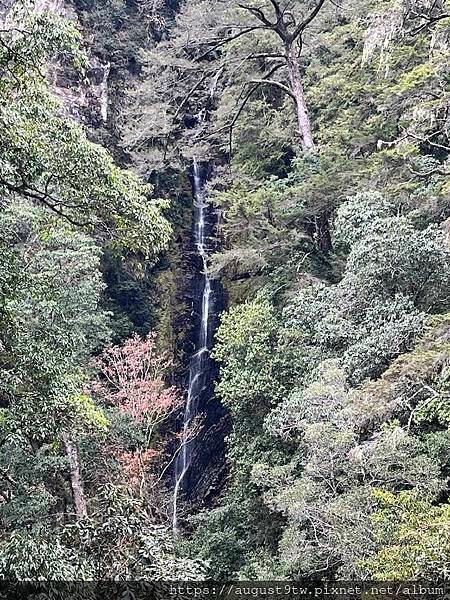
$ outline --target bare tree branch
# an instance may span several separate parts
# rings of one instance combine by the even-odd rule
[[[172,118],[172,124],[178,116],[181,110],[188,100],[195,92],[205,80],[209,77],[210,73],[208,72],[202,76],[188,92],[183,98],[176,110]],[[168,134],[165,138],[163,158],[165,160],[167,155],[167,151],[170,135]]]
[[[242,30],[233,35],[227,37],[222,40],[209,49],[205,52],[199,56],[194,59],[197,61],[199,61],[205,58],[212,52],[217,49],[238,38],[243,35],[250,33],[256,30],[265,29],[265,27],[261,26],[253,26],[243,30]]]
[[[87,227],[93,224],[88,221],[83,222],[77,221],[57,207],[60,203],[53,197],[39,190],[35,190],[30,187],[14,185],[4,180],[0,180],[0,186],[4,186],[9,192],[16,193],[23,196],[37,201],[41,203],[59,216],[63,218],[76,227]]]
[[[243,100],[241,104],[235,114],[230,124],[228,125],[229,129],[229,155],[231,159],[232,153],[232,138],[234,125],[235,125],[245,107],[252,94],[262,85],[262,81],[260,82],[255,82],[245,95]],[[277,70],[283,66],[283,64],[278,64],[280,65],[276,65],[267,73],[266,78],[270,78]]]
[[[267,27],[267,28],[272,29],[276,27],[276,23],[273,23],[267,19],[267,18],[261,9],[242,4],[238,4],[239,7],[249,12],[254,16]]]
[[[440,21],[444,19],[450,18],[450,13],[448,14],[442,14],[435,17],[431,17],[423,15],[426,19],[424,23],[417,27],[412,29],[406,33],[410,34],[409,35],[413,36],[418,34],[425,29],[433,26]]]
[[[306,28],[315,18],[325,3],[326,0],[320,0],[316,6],[310,14],[301,22],[290,36],[290,41],[293,42]]]
[[[441,176],[446,177],[450,176],[450,171],[446,171],[438,167],[425,172],[422,172],[414,170],[409,164],[408,166],[408,170],[414,175],[420,178],[425,178],[425,179],[431,176],[436,174]]]
[[[285,85],[278,81],[269,79],[259,79],[257,80],[250,80],[249,84],[250,83],[259,85],[264,84],[269,85],[277,87],[290,96],[296,102],[296,98],[292,91]]]

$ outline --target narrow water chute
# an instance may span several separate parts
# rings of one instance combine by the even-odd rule
[[[195,204],[194,219],[194,236],[196,252],[199,258],[201,285],[200,319],[196,343],[195,351],[191,357],[189,365],[189,377],[188,390],[183,419],[183,425],[181,445],[175,464],[175,481],[172,512],[173,518],[172,524],[174,532],[178,532],[178,505],[180,494],[192,461],[194,449],[194,442],[192,430],[198,416],[199,404],[202,393],[205,388],[209,368],[211,341],[211,311],[212,291],[211,278],[208,272],[208,254],[206,221],[207,215],[207,205],[205,201],[204,184],[201,165],[194,158],[193,169],[193,184]]]

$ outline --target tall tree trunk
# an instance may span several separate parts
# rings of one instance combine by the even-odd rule
[[[313,137],[311,123],[309,116],[303,87],[301,79],[301,74],[299,61],[297,53],[292,42],[285,41],[287,67],[292,91],[295,98],[297,116],[299,132],[302,139],[302,146],[304,150],[313,151],[316,149],[315,143]],[[327,212],[322,212],[315,217],[315,239],[318,249],[325,253],[329,253],[332,249],[332,244],[329,227],[329,217]]]
[[[71,484],[76,515],[79,520],[87,516],[86,502],[85,501],[83,480],[81,474],[81,469],[78,446],[77,445],[68,433],[64,433],[62,437],[69,463]]]
[[[329,220],[329,216],[328,211],[324,211],[315,217],[315,221],[316,235],[317,245],[320,250],[326,254],[333,250],[332,241],[330,233]]]
[[[299,132],[302,139],[302,145],[305,150],[313,150],[315,145],[312,133],[311,123],[309,117],[301,77],[299,61],[297,53],[292,43],[286,43],[286,59],[288,71],[292,92],[295,98],[297,116]]]

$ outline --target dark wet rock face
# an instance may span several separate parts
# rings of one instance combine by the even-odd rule
[[[208,165],[194,161],[193,172],[194,211],[193,228],[193,265],[195,274],[192,280],[192,305],[191,322],[192,330],[188,379],[186,383],[187,394],[182,426],[184,444],[177,457],[174,476],[173,526],[176,531],[179,526],[179,515],[185,512],[183,507],[208,506],[218,494],[224,475],[225,456],[224,439],[229,426],[226,412],[214,394],[214,384],[218,374],[218,368],[211,354],[220,313],[224,307],[224,295],[219,281],[208,273],[209,254],[215,250],[215,237],[216,221],[215,216],[205,198],[204,187],[208,174]]]

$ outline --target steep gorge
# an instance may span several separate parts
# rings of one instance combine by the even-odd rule
[[[171,200],[178,212],[180,202],[186,202],[183,221],[176,224],[177,232],[172,248],[154,269],[156,274],[150,294],[161,293],[162,297],[151,326],[159,334],[161,346],[173,356],[175,369],[171,375],[171,380],[180,387],[185,397],[184,407],[176,419],[176,428],[181,428],[181,445],[174,462],[172,524],[175,532],[179,527],[178,510],[185,518],[191,512],[212,505],[223,485],[225,474],[225,455],[224,438],[228,430],[227,413],[213,393],[218,370],[211,356],[220,313],[225,308],[225,297],[218,278],[209,274],[209,255],[218,250],[217,214],[208,203],[204,189],[206,181],[214,169],[212,163],[194,158],[192,166],[186,161],[176,193],[181,199],[172,196]],[[55,67],[53,85],[56,93],[63,99],[68,115],[83,121],[96,137],[103,127],[111,132],[112,150],[117,153],[120,147],[120,130],[116,130],[116,122],[121,120],[124,97],[110,92],[109,87],[116,88],[124,76],[132,82],[139,74],[139,70],[119,71],[104,55],[101,59],[95,53],[90,57],[87,86],[83,87],[67,78],[64,67]],[[62,16],[76,18],[70,8],[59,3],[39,8],[53,10]],[[98,22],[91,17],[85,40],[99,37]],[[174,195],[173,183],[158,182],[160,193]],[[159,36],[153,32],[148,39],[142,38],[141,43],[148,45],[158,41]],[[212,81],[207,102],[213,102],[217,81]],[[133,319],[133,311],[142,307],[132,305],[122,307]],[[210,106],[200,112],[200,127]],[[170,3],[160,9],[167,12],[170,21]],[[190,199],[187,185],[190,181],[192,192]],[[83,5],[76,1],[73,6],[78,9]],[[148,277],[153,278],[151,266]],[[107,277],[115,278],[111,271]],[[109,83],[111,72],[114,81]],[[193,129],[192,138],[197,134]]]
[[[213,345],[214,325],[217,319],[217,309],[218,303],[215,292],[217,287],[209,272],[209,256],[212,227],[204,190],[205,178],[205,167],[194,158],[193,167],[194,214],[193,223],[194,240],[197,256],[198,270],[196,287],[198,291],[194,301],[192,314],[194,323],[196,323],[195,332],[196,341],[193,354],[190,359],[188,386],[183,421],[182,447],[175,462],[175,482],[173,496],[173,529],[176,533],[179,527],[178,514],[178,503],[181,490],[189,490],[189,472],[196,454],[201,454],[196,438],[202,439],[203,435],[201,431],[202,423],[198,421],[201,416],[200,407],[205,410],[213,392],[215,371],[211,357]],[[191,495],[195,495],[195,490],[190,489]],[[202,464],[197,460],[197,469]]]

